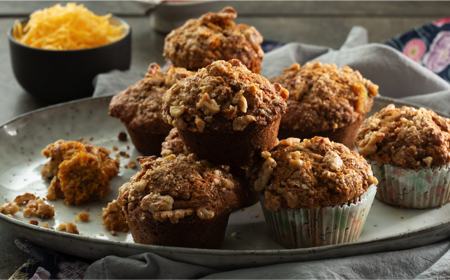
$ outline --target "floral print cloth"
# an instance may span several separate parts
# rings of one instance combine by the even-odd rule
[[[74,257],[61,254],[51,250],[47,249],[41,247],[23,240],[17,239],[15,243],[18,248],[27,253],[30,254],[29,260],[24,264],[12,275],[10,279],[82,279],[89,265],[88,263]]]
[[[386,44],[402,52],[406,56],[435,73],[450,83],[450,16],[424,25],[416,28],[404,34],[395,37],[386,42]]]

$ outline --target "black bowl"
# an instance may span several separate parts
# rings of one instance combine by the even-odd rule
[[[94,77],[98,74],[107,72],[114,69],[125,70],[129,69],[131,60],[131,26],[123,38],[113,43],[93,48],[76,50],[64,50],[60,51],[39,49],[27,46],[16,41],[12,35],[12,27],[8,32],[11,60],[13,71],[16,78],[20,85],[29,93],[37,98],[53,103],[57,103],[92,96],[94,90],[93,83]],[[128,25],[125,21],[117,17],[112,17],[110,21],[114,24],[123,24]],[[21,24],[27,23],[28,19],[24,19]]]

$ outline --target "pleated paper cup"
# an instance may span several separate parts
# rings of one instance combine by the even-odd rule
[[[450,198],[450,166],[446,166],[430,168],[423,168],[416,170],[399,168],[388,164],[382,164],[367,161],[372,165],[373,174],[379,181],[376,197],[381,201],[388,204],[409,208],[424,209],[438,207],[447,203]]]
[[[266,205],[263,193],[259,195],[263,211],[270,235],[278,243],[286,248],[304,248],[338,244],[352,242],[356,241],[360,235],[374,199],[377,187],[373,184],[365,193],[358,198],[356,202],[349,205],[323,207],[318,209],[284,209],[280,208],[276,211],[270,211],[265,208]]]

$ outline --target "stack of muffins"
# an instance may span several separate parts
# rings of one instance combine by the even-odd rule
[[[263,39],[256,29],[243,24],[237,25],[231,20],[238,14],[228,6],[218,13],[210,13],[189,21],[166,37],[164,55],[174,64],[164,74],[156,64],[151,65],[145,78],[113,98],[110,107],[110,115],[118,118],[125,124],[136,147],[145,157],[138,158],[142,170],[120,189],[117,202],[122,209],[135,242],[158,245],[203,248],[218,248],[222,242],[230,213],[243,206],[254,204],[259,195],[270,233],[276,241],[287,248],[309,247],[355,241],[359,236],[376,192],[377,181],[365,159],[349,149],[354,147],[354,135],[372,105],[378,87],[348,67],[339,70],[336,65],[309,63],[302,67],[297,64],[285,69],[282,76],[269,80],[259,75],[263,53],[260,46]]]

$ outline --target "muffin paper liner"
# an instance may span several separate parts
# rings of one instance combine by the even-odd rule
[[[276,242],[286,248],[303,248],[337,244],[357,241],[361,233],[366,219],[375,196],[377,187],[372,184],[365,193],[358,198],[356,202],[349,205],[324,207],[317,209],[284,209],[280,208],[276,211],[270,211],[265,208],[266,205],[263,193],[259,195],[265,219],[271,236]]]
[[[379,181],[376,198],[385,203],[410,208],[416,208],[421,209],[438,207],[447,203],[450,198],[450,166],[446,166],[414,170],[410,169],[405,169],[385,164],[380,164],[368,161],[371,165],[374,175]]]

